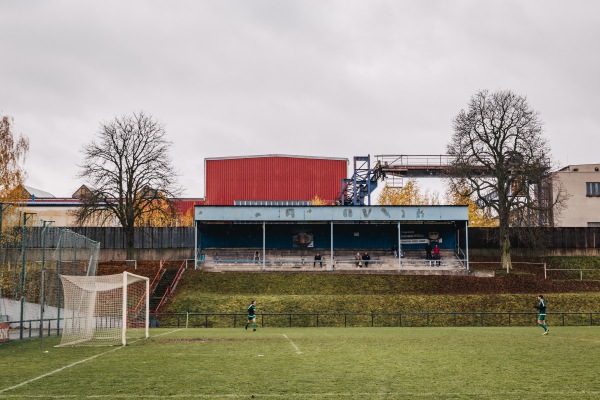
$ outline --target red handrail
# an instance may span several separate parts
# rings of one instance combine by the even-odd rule
[[[150,285],[150,293],[154,293],[153,292],[155,288],[155,284],[158,284],[159,279],[160,281],[161,271],[163,271],[163,267],[165,262],[165,260],[161,260],[159,264],[159,268],[153,280]]]
[[[181,265],[177,272],[176,276],[171,284],[167,289],[164,294],[161,300],[154,311],[155,312],[157,312],[161,306],[165,303],[169,295],[173,292],[179,281],[185,269],[185,260],[184,260]]]
[[[161,276],[161,271],[163,270],[163,266],[165,262],[165,260],[161,260],[159,264],[159,268],[153,280],[149,286],[149,290],[152,294],[155,288],[155,284],[157,284],[160,279],[159,276]],[[144,300],[146,299],[146,295],[145,290],[144,292],[138,303],[134,309],[133,310],[134,313],[137,313],[139,309],[143,304]]]

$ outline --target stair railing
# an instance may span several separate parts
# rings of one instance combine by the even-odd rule
[[[159,266],[159,268],[155,276],[150,285],[150,293],[153,293],[158,283],[164,274],[165,270],[163,269],[164,263],[165,265],[165,260],[161,260]]]
[[[152,282],[149,286],[149,288],[150,294],[154,292],[155,286],[158,282],[164,273],[163,266],[165,262],[165,260],[161,260],[159,264],[159,268]],[[146,298],[146,295],[145,290],[141,297],[136,306],[132,311],[137,314],[139,310],[142,306]]]
[[[181,265],[177,272],[173,281],[169,287],[168,287],[163,296],[161,300],[157,306],[155,310],[156,313],[164,303],[165,303],[169,296],[175,289],[185,269],[185,260],[184,260]]]

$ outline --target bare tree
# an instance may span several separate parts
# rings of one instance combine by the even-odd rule
[[[167,141],[164,126],[149,115],[139,112],[129,116],[123,116],[101,125],[97,140],[85,145],[82,150],[84,159],[79,176],[90,183],[90,194],[82,197],[83,205],[76,213],[77,222],[82,224],[91,220],[103,224],[116,218],[124,229],[127,248],[127,259],[134,257],[134,227],[148,215],[174,213],[169,200],[179,194],[180,190],[176,183],[177,175],[174,170],[169,154],[171,142]]]
[[[484,90],[476,93],[470,100],[467,110],[461,110],[453,122],[454,133],[450,142],[447,146],[447,154],[452,156],[453,176],[450,184],[458,186],[466,184],[467,192],[462,194],[469,196],[474,195],[478,206],[490,209],[498,219],[499,227],[499,240],[502,253],[502,267],[509,269],[511,265],[510,225],[518,221],[519,225],[539,226],[552,225],[552,212],[565,200],[565,192],[559,188],[557,196],[553,198],[551,187],[551,169],[550,152],[548,144],[542,135],[542,125],[537,112],[530,108],[525,98],[510,91],[500,91],[492,93]]]

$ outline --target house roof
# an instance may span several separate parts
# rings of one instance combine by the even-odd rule
[[[31,197],[33,197],[37,199],[44,199],[55,198],[55,196],[48,192],[29,186],[23,185],[23,187]]]
[[[598,172],[600,169],[600,164],[577,164],[575,165],[568,165],[558,170],[557,172]]]

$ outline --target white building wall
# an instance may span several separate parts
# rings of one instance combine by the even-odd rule
[[[556,196],[559,182],[566,191],[568,196],[565,209],[562,211],[560,216],[555,216],[555,226],[562,227],[587,227],[591,226],[600,227],[600,196],[588,196],[586,190],[586,183],[591,182],[596,182],[600,183],[600,164],[585,164],[581,165],[570,165],[554,173],[553,183],[554,195]]]

